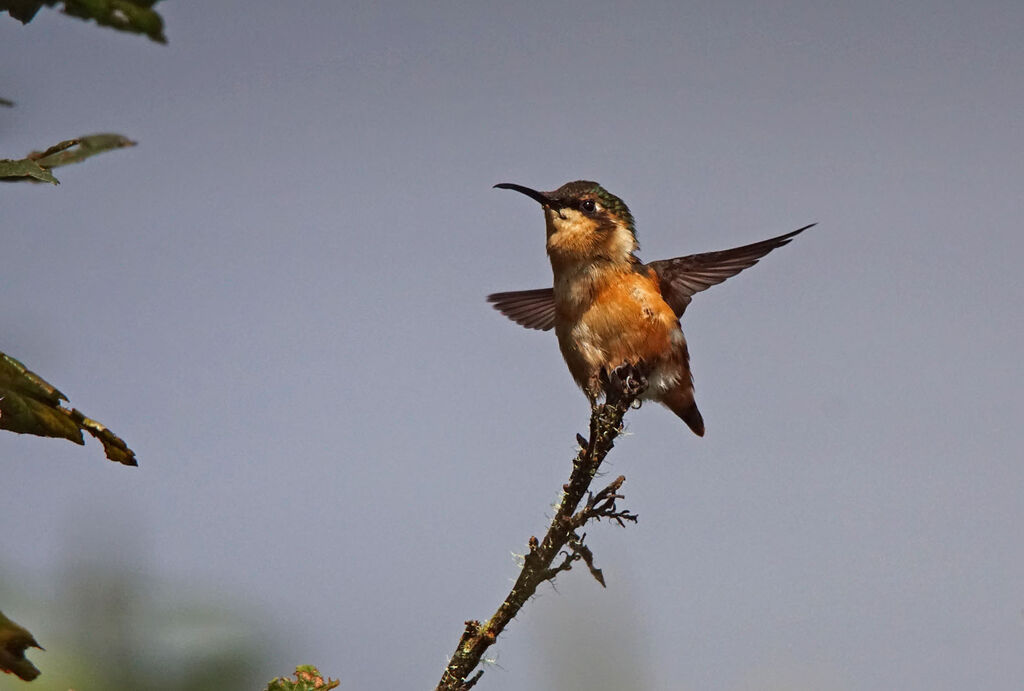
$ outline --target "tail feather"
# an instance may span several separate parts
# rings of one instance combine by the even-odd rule
[[[705,429],[703,418],[695,402],[692,388],[686,387],[680,387],[667,393],[660,401],[684,421],[697,436],[704,437]]]

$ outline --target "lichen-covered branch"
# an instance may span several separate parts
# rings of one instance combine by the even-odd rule
[[[543,582],[552,580],[561,572],[570,570],[573,562],[582,559],[595,579],[604,586],[603,574],[594,564],[593,555],[579,531],[588,521],[604,518],[624,526],[625,521],[636,522],[636,514],[617,509],[616,500],[623,498],[619,491],[626,478],[620,476],[595,494],[588,491],[602,463],[622,429],[623,417],[646,386],[646,380],[635,368],[625,365],[608,374],[605,383],[605,402],[592,408],[589,439],[576,435],[581,447],[573,462],[573,468],[547,532],[541,541],[531,536],[520,574],[508,595],[491,618],[483,624],[476,620],[466,621],[464,631],[435,691],[465,691],[473,687],[482,675],[481,670],[471,677],[487,650]]]

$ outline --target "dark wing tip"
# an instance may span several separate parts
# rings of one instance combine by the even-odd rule
[[[752,259],[750,266],[756,264],[759,260],[772,251],[788,244],[799,234],[818,225],[814,222],[790,232],[765,240],[725,251],[707,253],[706,256],[716,255],[720,256],[727,253],[734,254],[746,253]]]
[[[777,246],[781,246],[789,243],[794,237],[807,230],[816,226],[818,222],[814,222],[795,230],[767,241],[768,242],[774,242],[778,243]]]

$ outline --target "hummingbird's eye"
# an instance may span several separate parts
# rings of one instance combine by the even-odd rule
[[[585,199],[580,202],[579,207],[582,212],[586,215],[592,215],[596,212],[597,208],[596,202],[592,199]]]

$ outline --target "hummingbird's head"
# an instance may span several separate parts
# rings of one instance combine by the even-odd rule
[[[634,253],[638,248],[633,217],[625,203],[595,182],[581,180],[567,183],[552,192],[540,192],[517,184],[501,183],[494,187],[515,190],[538,201],[544,207],[547,235],[547,250],[554,267],[584,264],[600,259],[616,262],[636,262]]]

